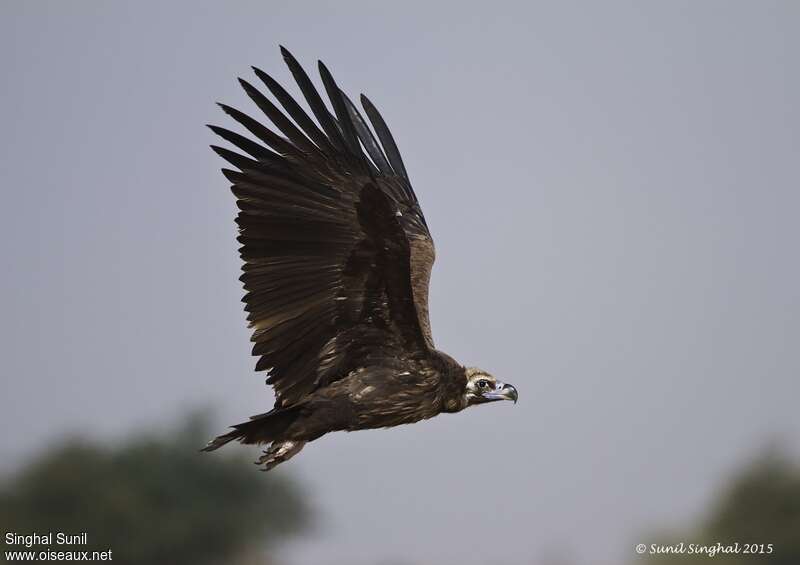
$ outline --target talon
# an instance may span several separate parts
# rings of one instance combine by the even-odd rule
[[[280,463],[287,460],[296,454],[302,449],[306,442],[302,441],[274,441],[264,452],[264,454],[257,460],[256,464],[265,466],[261,471],[268,471]]]

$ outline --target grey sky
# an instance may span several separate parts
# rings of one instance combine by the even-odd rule
[[[431,289],[431,319],[437,346],[518,386],[521,403],[477,409],[401,429],[327,436],[279,471],[303,476],[323,517],[321,534],[285,548],[290,563],[365,565],[393,559],[406,563],[523,564],[556,554],[581,563],[609,565],[630,559],[641,532],[695,515],[732,468],[773,437],[800,450],[800,269],[798,258],[800,195],[800,63],[800,4],[793,2],[416,3],[410,2],[267,3],[6,2],[0,3],[1,141],[0,249],[6,273],[0,281],[3,352],[0,459],[14,460],[73,430],[113,439],[136,427],[163,425],[190,406],[211,405],[225,424],[270,407],[271,396],[253,367],[241,304],[231,196],[203,123],[231,124],[212,103],[218,100],[251,109],[235,80],[256,64],[291,85],[276,45],[287,45],[309,69],[322,57],[346,92],[367,92],[381,109],[395,134],[435,238],[438,256]]]

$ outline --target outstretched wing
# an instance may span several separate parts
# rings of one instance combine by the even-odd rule
[[[330,112],[300,64],[282,47],[282,54],[317,122],[272,78],[259,69],[253,69],[283,110],[247,81],[239,80],[248,95],[272,122],[273,130],[230,106],[221,105],[224,111],[251,133],[258,141],[214,125],[210,128],[245,154],[212,145],[215,151],[239,170],[222,169],[237,199],[240,250],[248,320],[253,330],[253,354],[260,357],[255,370],[269,370],[267,382],[275,386],[277,407],[293,405],[314,390],[344,376],[374,358],[403,352],[414,357],[433,348],[428,317],[428,284],[434,257],[433,242],[394,140],[377,110],[363,95],[361,100],[375,135],[357,109],[340,90],[321,61],[318,67],[334,113]]]

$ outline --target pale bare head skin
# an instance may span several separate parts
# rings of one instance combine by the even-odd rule
[[[488,372],[476,367],[468,367],[466,370],[467,382],[465,394],[466,406],[491,402],[499,400],[510,400],[516,403],[518,398],[517,390],[511,385],[501,382]]]

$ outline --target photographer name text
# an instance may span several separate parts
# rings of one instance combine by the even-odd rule
[[[33,533],[31,534],[20,534],[13,532],[7,532],[5,535],[5,544],[23,546],[30,548],[36,545],[86,545],[88,542],[88,534],[85,532],[77,534],[70,534],[63,532]]]

